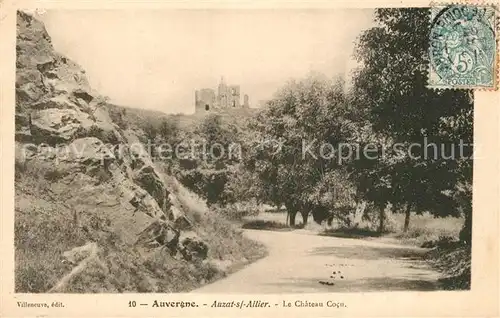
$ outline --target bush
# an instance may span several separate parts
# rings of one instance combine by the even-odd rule
[[[280,222],[264,220],[252,220],[244,223],[242,227],[243,229],[247,229],[268,230],[288,230],[286,231],[292,230],[292,228],[285,224]]]
[[[252,201],[248,202],[243,202],[235,203],[224,206],[216,205],[211,208],[218,214],[230,220],[241,220],[245,217],[250,216],[255,216],[262,212],[263,212],[263,208],[259,205],[258,205],[256,201]]]
[[[380,216],[379,210],[370,206],[366,210],[361,222],[356,226],[358,229],[362,229],[373,232],[379,230]],[[385,212],[384,233],[393,233],[398,231],[398,227],[395,218],[395,216],[391,213],[389,208],[385,208]]]
[[[433,247],[439,243],[436,242],[449,240],[454,242],[458,240],[459,233],[463,223],[463,219],[449,216],[444,218],[434,217],[430,213],[425,213],[420,215],[411,214],[410,226],[407,232],[403,232],[404,216],[405,215],[399,214],[394,215],[396,223],[396,233],[395,237],[402,240],[404,242],[419,246],[423,246],[426,242],[426,246]]]
[[[471,250],[470,246],[464,245],[457,242],[452,243],[448,243],[444,246],[439,247],[432,250],[426,254],[426,258],[432,266],[441,271],[444,277],[439,280],[445,290],[463,290],[470,289],[471,281]]]
[[[436,248],[434,247],[442,248],[446,248],[454,245],[459,242],[454,238],[449,236],[441,236],[436,240],[432,240],[424,242],[421,246],[423,248]]]

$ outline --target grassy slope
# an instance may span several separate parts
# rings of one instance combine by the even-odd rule
[[[75,219],[75,207],[65,204],[67,197],[80,197],[81,188],[66,186],[64,196],[56,194],[53,190],[60,186],[61,177],[54,173],[46,173],[46,167],[37,167],[36,161],[16,171],[16,203],[15,236],[16,260],[15,283],[17,292],[46,292],[74,267],[62,262],[62,253],[90,241],[97,242],[100,249],[98,258],[90,263],[83,272],[73,277],[62,292],[179,292],[188,291],[224,276],[232,270],[265,255],[263,247],[245,238],[230,224],[206,208],[201,200],[178,184],[174,188],[186,214],[195,222],[195,231],[209,246],[209,262],[189,263],[183,260],[175,259],[163,250],[157,249],[150,251],[137,249],[124,242],[117,229],[120,220],[113,219],[102,207],[86,205],[78,220]],[[216,264],[222,261],[228,263],[230,268],[222,268]]]
[[[167,114],[159,111],[125,107],[112,104],[107,104],[109,112],[114,118],[113,114],[126,113],[123,117],[125,124],[136,128],[143,127],[147,124],[151,124],[158,128],[162,121],[168,118],[175,119],[179,125],[180,130],[192,131],[195,127],[201,123],[206,116],[206,114]],[[218,111],[216,114],[220,115],[223,121],[224,122],[235,123],[243,127],[243,122],[258,112],[260,110],[256,108],[250,108],[248,109],[231,109]]]
[[[397,214],[393,216],[397,225],[396,237],[404,242],[420,246],[427,241],[437,240],[443,237],[451,237],[457,239],[460,231],[464,222],[463,218],[450,217],[440,218],[435,218],[428,214],[420,215],[412,215],[408,232],[403,233],[404,215],[402,214]]]

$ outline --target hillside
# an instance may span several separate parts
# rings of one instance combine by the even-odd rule
[[[242,265],[263,256],[262,246],[246,239],[229,223],[210,210],[202,200],[183,187],[176,179],[157,167],[145,149],[141,147],[134,129],[121,127],[114,122],[103,97],[91,88],[81,67],[66,57],[56,52],[42,23],[29,14],[18,12],[17,31],[16,118],[15,249],[15,292],[174,292],[187,291],[221,277]],[[143,118],[149,120],[157,115]]]
[[[207,114],[167,114],[159,111],[125,107],[109,103],[105,103],[112,118],[121,118],[119,119],[126,127],[143,127],[147,124],[151,124],[157,127],[165,120],[174,120],[178,125],[179,129],[186,131],[191,131],[197,127],[207,116]],[[257,108],[242,108],[240,109],[232,109],[220,110],[210,114],[216,114],[220,116],[223,122],[236,124],[240,127],[244,127],[246,125],[246,121],[256,115],[261,110]]]

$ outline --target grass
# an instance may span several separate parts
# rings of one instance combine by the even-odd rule
[[[191,131],[197,127],[204,119],[206,114],[169,114],[158,111],[141,109],[137,108],[125,107],[107,103],[106,107],[113,121],[119,125],[123,129],[127,127],[143,128],[147,125],[151,124],[155,127],[159,127],[162,122],[167,119],[174,119],[177,123],[179,129],[185,132]],[[224,123],[233,123],[240,127],[244,127],[247,120],[260,110],[259,109],[253,108],[240,108],[238,109],[232,109],[220,110],[216,112],[221,118]]]
[[[46,293],[74,268],[73,266],[62,262],[64,252],[91,242],[96,242],[99,248],[98,253],[81,272],[71,277],[59,292],[68,293],[162,292],[186,292],[222,277],[246,264],[266,255],[265,247],[244,237],[234,225],[206,207],[203,201],[183,187],[173,178],[166,180],[174,190],[178,205],[192,221],[194,226],[193,230],[209,247],[208,260],[188,262],[179,257],[175,258],[161,249],[147,250],[135,248],[125,241],[119,232],[116,224],[107,219],[108,210],[102,210],[98,207],[86,206],[85,211],[80,211],[78,219],[75,219],[75,213],[63,197],[78,197],[80,188],[71,186],[60,173],[46,175],[39,172],[48,171],[45,163],[34,160],[27,163],[17,164],[16,175],[15,246],[15,291],[29,293]],[[222,268],[211,260],[223,261],[232,265],[228,268]],[[50,189],[60,187],[64,184],[65,191],[59,196]],[[121,209],[119,205],[115,209]]]
[[[248,239],[242,235],[241,231],[237,229],[233,222],[231,222],[220,215],[216,211],[209,209],[201,198],[192,192],[191,192],[175,179],[171,177],[166,177],[166,181],[174,191],[174,194],[179,202],[182,209],[187,217],[195,221],[194,231],[209,245],[209,257],[218,260],[227,260],[233,262],[235,267],[240,265],[237,263],[247,263],[258,259],[266,255],[265,248],[260,244]]]
[[[15,231],[15,262],[16,266],[15,277],[15,288],[16,292],[23,292],[32,293],[48,291],[64,274],[70,270],[67,265],[61,263],[61,254],[65,251],[75,246],[83,245],[85,242],[85,238],[81,230],[73,226],[69,220],[65,220],[64,224],[52,221],[45,216],[59,212],[57,208],[41,211],[35,207],[30,211],[21,211],[16,208]]]
[[[470,289],[471,273],[471,250],[470,246],[463,245],[458,240],[459,234],[464,222],[463,218],[448,217],[442,218],[436,218],[426,213],[421,215],[411,215],[410,226],[407,232],[403,232],[404,216],[400,214],[394,216],[397,232],[391,235],[402,243],[432,248],[425,256],[426,262],[442,273],[443,277],[438,280],[444,290],[465,290]]]
[[[470,246],[466,246],[456,243],[443,247],[435,248],[426,254],[426,259],[433,267],[442,272],[444,277],[439,280],[439,282],[445,290],[466,290],[470,289],[471,283],[471,250]]]
[[[267,209],[262,209],[266,212],[261,212],[257,215],[253,215],[247,216],[242,218],[241,223],[242,228],[247,229],[267,230],[280,231],[291,231],[291,230],[304,228],[300,214],[296,215],[296,223],[295,227],[291,227],[286,224],[286,211],[280,210],[279,211]]]
[[[340,226],[321,230],[319,235],[352,238],[379,238],[388,241],[417,246],[421,246],[427,243],[436,242],[445,238],[452,240],[457,240],[463,223],[463,219],[451,217],[441,218],[436,218],[427,213],[420,215],[412,214],[410,220],[410,225],[408,231],[404,232],[404,214],[391,214],[386,225],[386,231],[382,234],[377,231],[378,225],[378,221],[363,221],[356,227],[351,228]]]
[[[289,231],[293,230],[292,228],[280,222],[273,221],[257,220],[251,220],[253,221],[248,221],[243,224],[242,227],[244,229],[248,229],[267,230],[272,230]]]
[[[257,221],[270,222],[281,225],[286,226],[286,211],[279,212],[271,211],[264,211],[266,212],[262,212],[257,215],[253,215],[241,218],[245,222],[252,222]],[[297,221],[302,219],[301,218],[299,214],[297,217]]]
[[[363,221],[356,227],[349,228],[341,225],[334,226],[333,228],[325,228],[313,222],[311,216],[305,228],[317,232],[321,235],[328,236],[352,238],[372,238],[377,237],[387,239],[392,239],[401,243],[406,244],[420,246],[426,242],[442,240],[444,238],[449,238],[452,240],[457,240],[464,221],[463,218],[448,217],[442,218],[436,218],[428,213],[425,213],[420,215],[412,214],[409,228],[407,232],[403,232],[404,222],[404,214],[391,214],[386,225],[386,233],[381,234],[377,232],[378,225],[378,221]],[[288,228],[285,223],[286,219],[286,212],[273,210],[263,209],[266,211],[254,216],[244,217],[243,228],[256,229],[283,229]],[[298,214],[297,222],[300,226],[302,219]]]
[[[394,215],[395,222],[397,226],[394,237],[405,243],[420,246],[424,244],[425,242],[438,240],[441,238],[448,237],[454,239],[458,239],[458,236],[464,222],[462,218],[449,217],[441,218],[436,218],[427,213],[420,215],[411,215],[410,226],[407,232],[403,232],[404,216],[405,215],[399,214]]]
[[[361,239],[359,238],[374,237],[380,237],[381,235],[380,233],[371,229],[367,228],[337,228],[339,229],[328,230],[324,230],[319,234],[323,236],[328,236],[346,238],[356,238]]]

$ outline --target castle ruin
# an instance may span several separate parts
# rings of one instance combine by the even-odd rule
[[[240,85],[227,85],[222,77],[219,86],[218,84],[217,95],[214,89],[209,88],[205,88],[195,91],[195,113],[202,113],[216,111],[220,109],[249,108],[249,96],[245,94],[243,100],[243,104],[241,103],[240,90]]]

